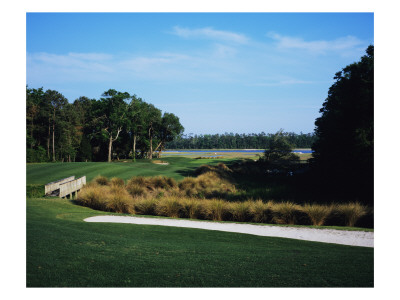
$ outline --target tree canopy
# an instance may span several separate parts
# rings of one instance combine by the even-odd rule
[[[178,117],[171,113],[162,114],[161,110],[137,97],[126,92],[121,92],[111,89],[104,92],[99,100],[80,97],[71,104],[61,93],[52,90],[32,89],[27,87],[26,92],[27,98],[26,102],[27,130],[26,140],[27,144],[27,162],[58,161],[85,161],[89,160],[98,161],[111,161],[111,159],[145,157],[151,159],[154,151],[163,151],[166,142],[170,141],[177,135],[182,134],[184,128],[180,123]]]
[[[339,190],[353,197],[367,199],[370,203],[373,198],[373,146],[374,120],[373,116],[374,104],[374,46],[369,46],[366,51],[366,55],[362,57],[360,61],[347,66],[335,74],[335,82],[329,89],[328,96],[320,110],[321,116],[315,120],[315,134],[317,139],[312,148],[314,152],[313,156],[312,165],[320,181],[327,188]]]

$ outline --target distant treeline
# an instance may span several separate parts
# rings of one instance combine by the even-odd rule
[[[269,145],[275,134],[260,132],[262,133],[240,134],[236,133],[212,134],[194,134],[176,136],[174,140],[166,143],[166,148],[169,149],[265,149],[269,148]],[[314,133],[308,133],[306,134],[302,133],[298,134],[291,132],[283,132],[283,134],[289,142],[295,148],[310,148],[315,141],[316,138]]]

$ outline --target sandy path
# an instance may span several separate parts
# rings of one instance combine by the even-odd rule
[[[87,218],[83,221],[90,222],[121,223],[126,223],[144,225],[155,225],[192,228],[223,231],[249,234],[261,236],[277,237],[297,239],[311,241],[357,246],[370,247],[374,247],[374,232],[351,231],[327,229],[319,229],[296,227],[288,227],[261,225],[230,223],[224,223],[175,219],[150,218],[123,216],[97,216]]]

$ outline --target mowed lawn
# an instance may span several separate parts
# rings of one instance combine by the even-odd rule
[[[157,164],[147,160],[138,160],[134,163],[130,160],[110,163],[104,162],[87,162],[65,163],[37,163],[27,164],[27,184],[44,184],[74,175],[77,178],[86,175],[87,181],[91,181],[96,176],[101,175],[109,178],[118,177],[126,180],[134,176],[154,176],[161,175],[171,177],[177,180],[180,180],[187,176],[198,167],[203,164],[216,164],[220,162],[228,163],[231,159],[193,159],[181,157],[174,157],[172,158],[162,158],[162,161],[168,162],[168,165]]]
[[[61,200],[56,198],[44,199],[31,199],[27,199],[27,287],[34,287],[369,287],[373,286],[373,249],[278,238],[259,237],[251,235],[194,229],[125,224],[87,223],[82,220],[90,216],[107,214],[75,205],[68,200]]]
[[[85,223],[84,218],[107,213],[76,205],[68,199],[38,197],[28,197],[26,204],[27,262],[27,287],[34,287],[372,287],[374,283],[374,250],[370,248],[347,246],[278,238],[259,237],[250,235],[193,229],[125,224]],[[185,158],[166,158],[170,165],[157,165],[147,161],[139,161],[135,163],[63,163],[27,164],[27,184],[42,184],[73,175],[77,177],[85,175],[89,181],[98,175],[127,179],[135,175],[153,176],[158,175],[170,176],[180,180],[200,165],[206,163],[218,163],[218,160],[197,160]]]

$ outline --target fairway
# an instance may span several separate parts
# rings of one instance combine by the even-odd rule
[[[261,237],[243,234],[183,228],[124,224],[105,224],[87,223],[82,220],[91,216],[107,214],[105,213],[74,205],[70,200],[50,199],[27,199],[27,287],[34,287],[369,287],[373,286],[373,249],[278,238]]]
[[[110,163],[104,162],[87,162],[65,163],[49,163],[27,164],[27,184],[43,184],[74,175],[77,178],[82,176],[86,176],[88,182],[97,176],[100,175],[110,178],[117,177],[127,180],[133,176],[151,176],[164,175],[175,179],[180,180],[187,176],[202,164],[216,164],[220,162],[229,162],[229,159],[199,159],[199,160],[181,157],[175,157],[171,158],[164,158],[162,159],[170,164],[164,165],[154,163],[149,160],[138,160],[134,163],[130,160]]]

